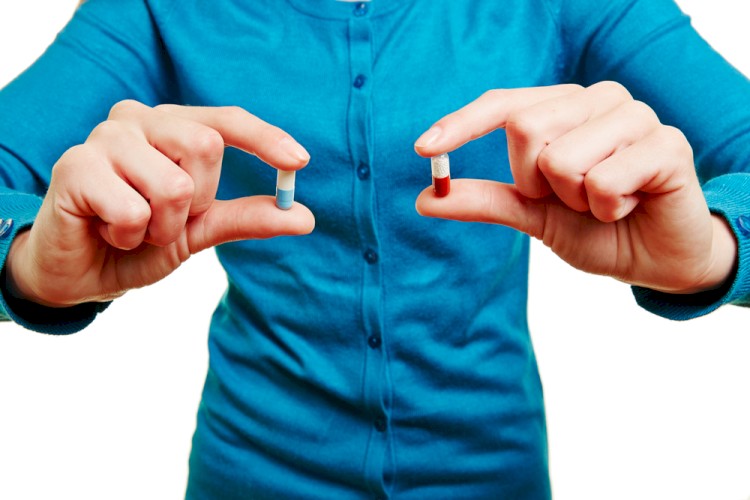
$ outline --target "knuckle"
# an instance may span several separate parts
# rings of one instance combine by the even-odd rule
[[[118,227],[130,232],[138,231],[144,229],[147,225],[151,217],[151,213],[150,209],[146,203],[142,203],[134,200],[129,200],[118,203],[118,209],[113,216],[113,223]]]
[[[637,119],[651,123],[659,123],[658,117],[653,109],[642,101],[636,100],[632,100],[627,103],[627,111]]]
[[[111,119],[100,123],[93,129],[88,138],[87,141],[111,143],[117,142],[130,133],[129,129],[119,121],[113,120]]]
[[[632,95],[630,93],[623,85],[618,82],[609,80],[605,80],[591,85],[590,89],[595,90],[604,94],[623,101],[632,99]]]
[[[584,86],[581,85],[576,83],[571,83],[567,84],[561,84],[560,87],[568,91],[572,92],[576,92],[584,90]]]
[[[240,106],[233,105],[231,106],[225,106],[221,108],[222,113],[227,121],[238,126],[253,116],[250,113]]]
[[[520,139],[524,140],[543,135],[542,134],[542,130],[538,120],[533,119],[529,114],[523,111],[516,111],[509,115],[506,125],[506,130],[507,134],[517,140]]]
[[[174,112],[175,108],[176,108],[180,107],[174,104],[160,104],[155,106],[154,106],[153,110],[162,113],[170,113]]]
[[[76,172],[84,169],[93,167],[97,165],[101,162],[101,158],[97,152],[92,148],[84,144],[71,147],[65,152],[55,164],[52,169],[52,179],[68,178]]]
[[[594,169],[585,175],[583,181],[586,192],[589,196],[596,198],[601,205],[606,200],[611,200],[619,196],[616,186],[609,181],[609,177],[598,169]]]
[[[289,134],[277,127],[272,125],[267,124],[263,128],[260,134],[259,138],[261,143],[270,144],[276,145],[280,143],[283,139],[290,138]]]
[[[489,89],[483,93],[480,97],[481,100],[495,100],[504,98],[508,90],[502,89]]]
[[[431,128],[439,127],[443,130],[450,130],[454,123],[458,122],[461,118],[461,110],[458,110],[444,116],[437,121],[431,125]]]
[[[225,146],[224,139],[218,131],[210,128],[201,128],[190,135],[188,142],[191,151],[194,156],[212,163],[218,162],[223,156]]]
[[[110,119],[119,117],[128,116],[137,111],[143,109],[145,105],[135,100],[131,99],[125,99],[127,100],[122,100],[114,104],[111,108],[109,114]]]
[[[687,140],[685,136],[680,129],[669,125],[665,125],[660,127],[658,132],[661,136],[662,140],[674,146],[678,146],[687,145]]]
[[[80,163],[88,163],[94,160],[98,155],[89,147],[83,144],[79,144],[72,147],[65,151],[58,161],[55,168],[59,167],[63,167],[66,165]]]
[[[568,177],[573,168],[569,161],[570,156],[563,153],[560,148],[553,143],[543,148],[538,157],[537,162],[538,167],[546,177],[559,178]]]
[[[675,127],[666,125],[659,128],[657,132],[659,141],[672,151],[674,155],[682,157],[689,156],[692,160],[693,154],[693,150],[686,137],[682,131]]]
[[[165,185],[162,191],[162,194],[167,201],[176,204],[183,204],[192,200],[195,191],[195,187],[193,179],[188,174],[183,172],[177,175],[173,175]]]

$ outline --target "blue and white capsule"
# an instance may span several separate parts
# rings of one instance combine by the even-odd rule
[[[276,194],[276,206],[283,210],[288,210],[292,207],[294,200],[296,171],[287,171],[278,169],[277,173]]]

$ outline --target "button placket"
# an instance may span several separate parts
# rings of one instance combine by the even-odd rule
[[[362,295],[361,304],[363,355],[363,415],[371,422],[364,460],[364,479],[369,489],[376,495],[386,496],[384,480],[389,437],[387,399],[389,379],[385,358],[386,353],[382,322],[382,281],[381,272],[382,262],[376,228],[376,193],[375,189],[376,171],[372,162],[373,151],[372,114],[371,92],[372,88],[373,44],[370,20],[372,7],[361,1],[355,6],[349,22],[350,72],[350,96],[347,117],[348,138],[354,178],[353,201],[354,217],[361,249]]]

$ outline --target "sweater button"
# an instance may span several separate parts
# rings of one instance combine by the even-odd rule
[[[385,418],[381,416],[375,419],[374,424],[375,429],[379,432],[385,432],[387,428],[387,426]]]
[[[4,238],[8,236],[13,225],[13,220],[11,219],[1,219],[0,217],[0,238]]]
[[[358,89],[360,89],[364,86],[366,79],[365,75],[360,74],[355,77],[355,78],[353,82],[353,86]]]
[[[737,226],[740,232],[745,236],[750,236],[750,217],[742,215],[736,219]]]
[[[357,170],[357,175],[359,179],[364,181],[365,180],[369,179],[370,175],[370,168],[367,164],[361,163]]]
[[[371,335],[368,339],[368,344],[372,349],[376,349],[380,347],[382,344],[382,340],[380,336],[378,335]]]
[[[378,262],[378,255],[374,250],[370,249],[367,249],[364,254],[364,258],[368,264],[374,264]]]
[[[366,15],[368,11],[368,7],[366,3],[364,2],[359,2],[355,7],[353,11],[353,15],[357,17],[362,17]]]

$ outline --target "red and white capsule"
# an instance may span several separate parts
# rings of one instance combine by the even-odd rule
[[[448,195],[450,191],[450,163],[448,154],[446,153],[431,158],[432,178],[432,182],[434,194],[438,197],[444,197]]]

